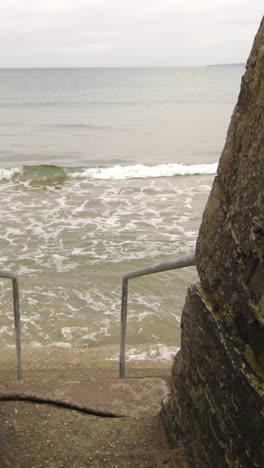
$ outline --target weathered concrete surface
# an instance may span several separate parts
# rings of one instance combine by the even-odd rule
[[[93,468],[176,467],[189,468],[184,446],[181,440],[174,449],[170,449],[159,415],[161,403],[168,391],[170,363],[144,362],[128,363],[127,372],[130,377],[123,379],[118,379],[118,362],[105,360],[109,354],[109,349],[71,349],[67,350],[50,348],[29,349],[25,348],[23,354],[24,373],[25,381],[16,382],[15,354],[13,350],[6,350],[0,354],[0,468],[22,468],[63,467],[76,468],[89,467]]]
[[[17,382],[0,385],[0,401],[11,400],[28,400],[42,402],[47,402],[97,415],[122,417],[123,416],[131,416],[136,417],[157,415],[160,411],[161,403],[168,393],[168,385],[167,381],[161,378],[151,377],[145,378],[97,379],[70,381],[60,379],[39,381],[34,382],[28,381]]]
[[[203,467],[264,467],[264,280],[264,198],[263,194],[264,184],[264,19],[255,40],[242,83],[241,90],[228,132],[227,139],[220,161],[218,171],[204,214],[199,234],[196,254],[198,271],[201,283],[189,289],[182,317],[182,338],[181,349],[173,363],[171,394],[163,406],[162,416],[173,445],[183,436],[192,466]]]
[[[103,418],[49,405],[24,402],[0,402],[0,468],[42,468],[46,467],[55,468],[82,468],[86,467],[97,468],[114,468],[143,467],[147,468],[162,467],[188,467],[183,447],[179,444],[176,450],[170,450],[159,416],[139,418]]]

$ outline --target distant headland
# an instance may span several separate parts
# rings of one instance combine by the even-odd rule
[[[225,64],[211,64],[206,66],[209,67],[241,67],[241,66],[245,67],[246,65],[246,63],[227,63]]]

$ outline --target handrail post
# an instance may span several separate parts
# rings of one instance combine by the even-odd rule
[[[119,377],[124,377],[125,375],[125,347],[126,335],[127,313],[127,308],[128,286],[128,279],[124,278],[122,282],[122,290],[121,311],[121,327],[120,348],[119,373]]]
[[[13,290],[13,298],[14,320],[16,340],[16,346],[17,368],[17,379],[21,381],[23,377],[22,366],[22,362],[21,339],[20,317],[19,296],[19,288],[17,274],[10,271],[0,270],[0,278],[7,278],[12,280]]]
[[[19,298],[19,290],[17,277],[12,279],[13,285],[13,295],[14,317],[15,328],[16,338],[16,345],[17,367],[17,377],[18,381],[23,379],[22,366],[22,362],[21,341],[21,336],[20,319]]]
[[[134,278],[143,276],[167,271],[196,265],[195,253],[182,257],[180,257],[175,260],[163,262],[159,264],[152,265],[152,266],[139,269],[128,273],[123,276],[122,287],[121,312],[121,328],[120,347],[119,370],[119,377],[125,377],[125,345],[126,337],[127,315],[128,289],[128,280]]]

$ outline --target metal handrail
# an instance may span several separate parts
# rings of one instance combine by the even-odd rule
[[[190,255],[178,258],[179,259],[164,262],[130,272],[124,275],[122,279],[122,288],[121,311],[121,327],[120,348],[119,371],[119,377],[125,377],[125,345],[126,335],[127,313],[128,286],[128,280],[134,278],[138,277],[171,270],[196,265],[195,253]]]
[[[19,290],[18,279],[16,274],[10,271],[0,270],[0,277],[5,278],[11,279],[13,284],[13,299],[14,315],[14,319],[16,338],[16,345],[17,367],[17,379],[21,381],[23,377],[22,366],[22,362],[21,341],[21,337],[20,318],[19,295]]]

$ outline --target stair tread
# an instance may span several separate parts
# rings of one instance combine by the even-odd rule
[[[0,424],[1,468],[11,466],[15,468],[27,466],[41,468],[45,466],[53,467],[74,467],[79,468],[87,466],[96,467],[130,467],[188,466],[184,452],[181,446],[178,451],[170,449],[161,420],[158,415],[141,417],[104,418],[58,407],[54,405],[19,401],[1,401],[0,406]]]
[[[60,379],[48,379],[40,381],[23,381],[11,382],[4,384],[0,384],[0,400],[23,399],[29,399],[47,402],[53,402],[62,406],[67,406],[84,411],[98,414],[100,413],[119,416],[133,416],[152,415],[159,414],[161,403],[167,395],[169,391],[168,380],[163,378],[153,377],[146,377],[144,378],[133,378],[91,379],[68,380]]]

